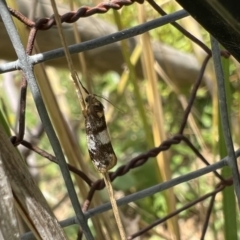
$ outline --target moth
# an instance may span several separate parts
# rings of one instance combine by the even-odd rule
[[[81,86],[84,90],[85,96],[84,100],[82,93],[82,97],[84,101],[83,108],[83,114],[85,118],[85,125],[87,141],[88,151],[91,159],[93,163],[97,170],[101,173],[105,173],[116,165],[117,161],[117,158],[113,149],[107,127],[104,112],[104,106],[94,95],[89,93],[86,88],[85,89],[79,80]]]
[[[95,95],[89,93],[86,88],[85,89],[80,80],[78,79],[77,93],[80,100],[83,113],[85,120],[85,125],[87,141],[88,149],[90,157],[94,165],[99,172],[102,173],[104,181],[108,191],[114,214],[122,240],[127,240],[126,235],[124,231],[123,225],[121,221],[118,209],[110,179],[108,172],[111,168],[115,166],[117,162],[117,158],[113,149],[107,127],[104,112],[104,107],[102,103],[97,99]]]

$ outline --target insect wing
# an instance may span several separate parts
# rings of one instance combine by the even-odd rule
[[[106,172],[110,169],[116,165],[117,159],[112,146],[105,119],[104,114],[103,105],[93,95],[89,95],[86,99],[87,106],[87,110],[85,118],[88,150],[90,155],[91,160],[92,160],[94,165],[98,170],[98,171],[102,173]]]

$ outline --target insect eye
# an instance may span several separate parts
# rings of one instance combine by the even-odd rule
[[[94,104],[93,107],[95,111],[101,111],[102,109],[101,105],[99,104]]]
[[[85,99],[85,103],[86,101],[88,104],[89,100],[89,96],[88,95]]]

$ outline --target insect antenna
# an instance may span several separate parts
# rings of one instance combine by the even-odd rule
[[[115,108],[119,111],[124,114],[125,112],[121,109],[115,106],[111,101],[106,98],[102,96],[100,96],[96,94],[93,95],[99,98],[101,98],[108,102]]]
[[[84,87],[78,76],[76,72],[75,73],[77,77],[78,81],[85,92],[85,93],[89,95],[89,94],[88,90]]]

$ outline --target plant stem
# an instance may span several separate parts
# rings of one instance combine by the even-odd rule
[[[109,176],[110,175],[106,172],[107,173],[102,173],[109,196],[113,211],[114,215],[119,231],[120,235],[122,240],[126,240],[127,239],[125,233],[123,225],[119,214],[118,207],[115,200],[113,190]]]

